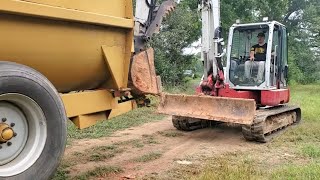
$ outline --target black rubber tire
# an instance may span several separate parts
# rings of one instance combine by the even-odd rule
[[[40,156],[34,164],[28,169],[20,174],[10,177],[4,177],[0,175],[0,179],[3,179],[44,180],[50,179],[54,174],[63,155],[66,144],[66,139],[67,131],[66,127],[67,119],[64,107],[61,99],[57,91],[47,78],[33,69],[23,65],[9,62],[0,61],[0,94],[11,93],[18,93],[27,96],[35,101],[41,108],[46,118],[47,128],[47,139],[43,150]]]

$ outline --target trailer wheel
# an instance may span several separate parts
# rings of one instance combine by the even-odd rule
[[[67,119],[63,104],[58,93],[52,84],[42,75],[38,72],[26,66],[9,62],[1,62],[0,63],[0,179],[29,179],[36,180],[49,179],[55,172],[57,168],[64,151],[66,142],[66,123]]]

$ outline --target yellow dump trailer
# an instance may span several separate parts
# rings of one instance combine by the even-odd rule
[[[107,119],[111,117],[130,110],[133,105],[132,101],[122,101],[118,99],[124,94],[128,95],[130,90],[127,86],[130,63],[133,47],[133,30],[134,24],[131,0],[0,0],[0,7],[0,158],[0,179],[48,179],[55,171],[65,148],[66,136],[66,123],[67,117],[82,129],[100,120]]]

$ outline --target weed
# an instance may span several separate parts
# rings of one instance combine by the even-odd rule
[[[68,179],[68,175],[70,172],[66,169],[68,168],[75,164],[74,162],[68,161],[63,161],[63,163],[61,163],[57,170],[57,171],[52,179],[53,180],[63,180]]]
[[[68,135],[69,141],[71,141],[75,139],[92,138],[98,138],[102,137],[109,136],[114,132],[118,130],[122,130],[127,128],[136,126],[149,122],[162,120],[165,116],[160,114],[155,113],[155,107],[145,107],[137,109],[136,109],[117,117],[113,118],[109,120],[102,121],[91,127],[81,130],[77,129],[71,122],[68,122]]]
[[[162,153],[158,152],[150,152],[150,153],[143,155],[135,159],[136,162],[146,162],[158,159],[159,158],[162,156]]]
[[[154,135],[143,135],[143,142],[146,144],[159,144],[159,143],[156,139]]]
[[[139,148],[143,148],[144,146],[144,144],[139,140],[140,141],[135,141],[132,143],[133,147]]]
[[[94,147],[93,151],[94,150],[95,151],[106,151],[115,150],[119,148],[115,145],[109,145],[107,146],[102,146]]]
[[[100,146],[93,148],[93,150],[89,153],[91,154],[88,158],[89,161],[101,161],[112,158],[113,157],[117,154],[124,152],[124,150],[123,149],[119,149],[118,146],[114,145],[109,145],[111,146]]]
[[[86,155],[84,153],[80,152],[76,152],[72,153],[73,156],[80,157],[84,157]]]
[[[115,174],[123,172],[123,169],[121,167],[115,166],[99,166],[101,167],[97,167],[92,170],[86,172],[80,175],[73,178],[73,179],[78,180],[86,180],[90,178],[91,177],[98,177],[102,178],[106,177],[111,174]]]
[[[69,171],[65,169],[67,167],[64,167],[60,166],[57,170],[57,171],[52,179],[53,180],[64,180],[68,178]]]
[[[102,161],[108,158],[110,158],[114,157],[114,154],[107,154],[97,153],[93,153],[95,154],[91,154],[88,159],[90,161]]]

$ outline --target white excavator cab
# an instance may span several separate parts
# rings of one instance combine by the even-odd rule
[[[244,24],[235,24],[230,28],[228,42],[227,56],[226,81],[232,89],[247,90],[245,89],[254,90],[267,90],[285,88],[287,85],[287,73],[288,69],[287,64],[287,35],[285,26],[275,21],[256,23]],[[258,43],[258,34],[261,33],[265,34],[266,52],[259,52],[261,53],[265,53],[265,59],[263,60],[255,58],[255,61],[250,61],[250,53],[252,46],[257,45]]]

